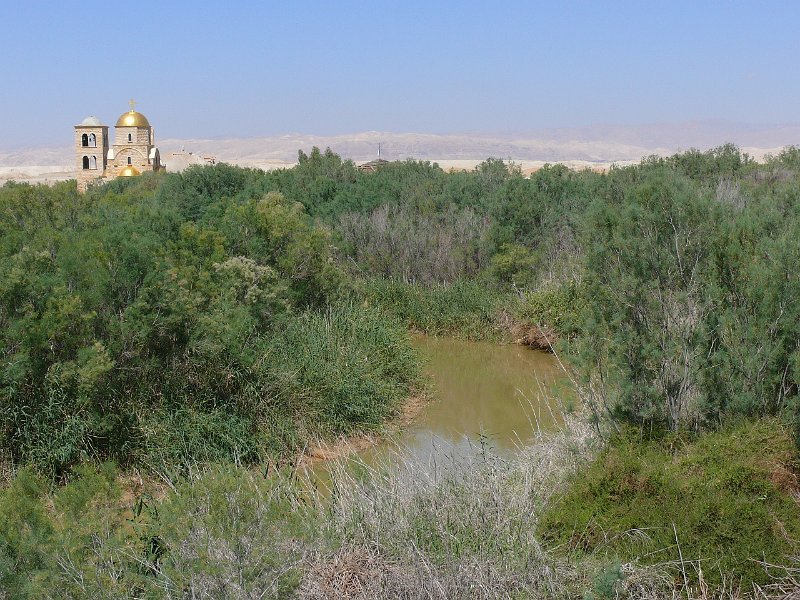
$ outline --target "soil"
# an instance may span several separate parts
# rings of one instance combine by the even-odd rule
[[[549,352],[553,352],[553,347],[559,339],[556,332],[551,328],[534,325],[518,325],[514,331],[515,343],[528,346],[532,348]]]
[[[408,398],[401,408],[397,416],[391,420],[382,433],[363,433],[350,436],[343,436],[331,441],[321,441],[311,446],[303,453],[299,457],[295,464],[300,467],[305,467],[318,462],[338,458],[373,447],[383,440],[386,436],[407,426],[413,421],[427,403],[429,399],[425,393],[419,393]]]

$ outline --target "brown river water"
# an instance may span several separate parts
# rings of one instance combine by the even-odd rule
[[[430,399],[411,423],[390,438],[351,457],[373,466],[390,464],[397,456],[410,457],[417,464],[441,464],[454,459],[470,458],[488,449],[494,454],[504,457],[513,456],[515,450],[530,440],[538,430],[555,430],[561,423],[562,407],[556,398],[563,397],[563,390],[554,392],[553,387],[563,380],[563,373],[556,358],[550,354],[516,345],[505,345],[415,335],[414,343],[425,361],[425,371],[430,383]],[[330,465],[321,461],[311,468],[313,478],[324,485]]]

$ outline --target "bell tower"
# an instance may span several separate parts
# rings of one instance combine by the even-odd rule
[[[76,170],[77,187],[79,192],[85,192],[91,183],[98,181],[106,175],[107,163],[107,155],[109,146],[108,127],[102,124],[96,116],[90,116],[74,127],[75,132]]]

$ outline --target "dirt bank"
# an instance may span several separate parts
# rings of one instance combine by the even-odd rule
[[[321,441],[309,445],[304,451],[300,453],[295,461],[297,467],[306,467],[316,463],[346,456],[373,447],[389,436],[410,424],[417,416],[430,399],[426,393],[421,392],[408,398],[404,403],[395,417],[389,421],[381,433],[362,433],[349,436],[341,436],[333,440]]]

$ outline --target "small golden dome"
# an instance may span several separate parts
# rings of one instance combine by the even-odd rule
[[[137,176],[141,174],[139,170],[135,167],[131,165],[127,165],[119,174],[120,177],[126,177]]]
[[[121,115],[117,121],[116,126],[119,127],[150,127],[149,121],[147,119],[144,115],[134,110],[132,110]]]

